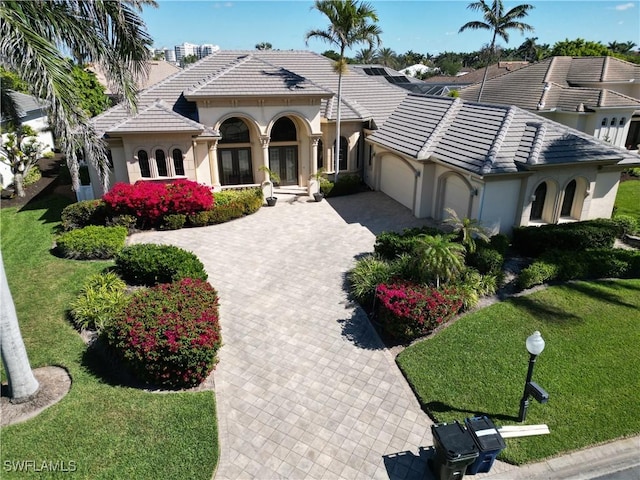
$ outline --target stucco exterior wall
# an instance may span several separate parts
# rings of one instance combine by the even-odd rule
[[[606,218],[611,217],[618,189],[620,177],[620,170],[610,170],[602,169],[596,173],[595,183],[592,187],[588,209],[585,215],[585,219]]]
[[[510,234],[513,226],[518,224],[520,220],[519,210],[521,207],[521,198],[522,178],[501,178],[499,179],[487,180],[483,187],[479,192],[479,209],[477,218],[484,227],[488,229],[491,235],[499,233],[506,234]]]

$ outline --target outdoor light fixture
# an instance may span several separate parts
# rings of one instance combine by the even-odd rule
[[[532,396],[540,403],[546,403],[549,397],[547,392],[539,385],[531,380],[537,356],[544,350],[545,342],[538,330],[526,339],[526,348],[530,355],[528,370],[522,400],[521,398],[518,422],[525,422],[527,410],[529,403],[529,397]]]

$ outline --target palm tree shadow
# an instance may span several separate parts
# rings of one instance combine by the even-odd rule
[[[596,288],[589,283],[579,282],[571,282],[566,285],[566,287],[584,294],[590,297],[596,298],[615,305],[632,308],[636,308],[635,304],[624,301],[624,297],[618,293],[614,293],[613,288],[621,288],[621,284],[606,280],[602,280],[593,283],[612,289],[609,292],[603,291],[603,289]],[[640,288],[636,288],[629,285],[629,289],[634,290],[640,290]]]
[[[530,296],[518,296],[520,297],[515,297],[510,300],[515,305],[525,310],[537,319],[548,322],[548,323],[565,325],[569,326],[578,324],[582,322],[582,318],[563,309],[548,305],[546,305]]]
[[[490,412],[474,410],[461,409],[439,401],[433,401],[422,405],[422,408],[429,417],[437,423],[439,420],[436,414],[446,412],[457,412],[464,413],[466,417],[485,416],[494,419],[505,421],[518,421],[518,417],[502,413]]]

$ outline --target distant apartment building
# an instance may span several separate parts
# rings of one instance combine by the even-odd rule
[[[172,63],[176,63],[177,61],[176,56],[175,49],[171,49],[168,48],[164,49],[164,55],[165,61]]]
[[[220,47],[216,45],[210,44],[206,44],[200,45],[188,43],[183,43],[183,44],[175,46],[175,60],[172,60],[177,62],[181,62],[183,58],[187,56],[194,55],[199,59],[212,54],[220,49]],[[167,58],[165,53],[165,58],[167,61],[171,61]]]

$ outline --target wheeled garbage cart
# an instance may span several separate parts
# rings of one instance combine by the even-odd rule
[[[478,455],[478,449],[471,435],[465,427],[456,421],[455,423],[449,424],[438,424],[431,427],[433,436],[436,455],[431,467],[433,472],[438,480],[458,480],[463,478],[467,467],[477,459]]]
[[[480,416],[465,419],[465,423],[478,449],[478,456],[473,463],[467,467],[466,473],[472,475],[489,472],[497,456],[506,446],[504,440],[492,421],[486,416]]]

